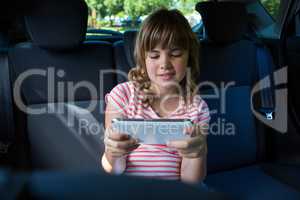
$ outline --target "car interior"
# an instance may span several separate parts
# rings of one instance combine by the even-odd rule
[[[26,0],[1,2],[0,29],[0,199],[151,199],[166,198],[181,199],[185,198],[210,199],[300,199],[300,108],[297,90],[300,59],[300,0],[281,0],[278,19],[274,19],[266,10],[259,0],[203,1],[196,4],[195,9],[202,17],[201,28],[198,33],[200,49],[199,57],[200,67],[197,83],[204,83],[198,90],[207,103],[211,111],[210,132],[208,138],[208,147],[207,176],[204,182],[214,190],[207,192],[189,185],[175,181],[151,180],[120,175],[109,175],[102,170],[100,158],[104,151],[103,141],[105,105],[104,96],[117,84],[127,81],[127,73],[135,64],[133,52],[137,29],[131,29],[121,33],[116,31],[91,29],[87,27],[88,15],[88,6],[84,0]],[[216,95],[220,98],[210,98]]]

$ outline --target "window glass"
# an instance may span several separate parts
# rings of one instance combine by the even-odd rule
[[[88,28],[105,29],[123,32],[128,29],[134,29],[139,28],[141,23],[150,12],[160,7],[175,8],[181,11],[188,20],[192,27],[196,27],[201,21],[201,17],[199,13],[195,11],[195,6],[197,2],[202,0],[85,0],[88,6],[89,10]]]
[[[280,29],[279,25],[275,19],[277,18],[278,12],[278,8],[277,9],[273,9],[275,5],[267,7],[266,9],[265,5],[272,5],[270,4],[262,4],[263,0],[261,2],[257,1],[254,2],[247,5],[247,9],[248,13],[252,16],[252,20],[251,20],[257,34],[259,36],[263,38],[279,39],[280,35]],[[273,1],[275,2],[275,0],[265,0],[264,2],[267,3]],[[270,13],[269,10],[273,10],[273,14]]]
[[[280,0],[261,0],[261,2],[271,16],[275,19],[277,19],[278,15],[279,8],[280,4]]]

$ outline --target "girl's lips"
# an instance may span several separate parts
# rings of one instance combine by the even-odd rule
[[[175,74],[176,73],[167,73],[165,74],[158,75],[164,80],[168,80],[172,79]]]
[[[171,75],[175,75],[175,72],[169,72],[165,73],[159,74],[159,76]]]

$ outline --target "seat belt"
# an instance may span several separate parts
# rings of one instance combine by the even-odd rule
[[[261,43],[256,43],[257,45],[257,62],[258,68],[259,80],[263,79],[267,76],[269,76],[270,80],[270,87],[264,89],[262,84],[260,84],[261,91],[260,89],[261,105],[259,111],[260,112],[269,120],[273,120],[274,118],[274,112],[275,108],[274,103],[274,89],[273,76],[272,76],[274,68],[274,64],[271,56],[267,48]]]
[[[295,35],[298,37],[300,37],[300,1],[299,1],[296,8],[295,15]]]
[[[7,50],[3,51],[4,50],[0,51],[0,119],[1,123],[0,128],[0,163],[2,163],[8,155],[10,146],[12,145],[15,137],[14,132],[13,106],[11,84],[9,69],[8,63],[8,59]]]

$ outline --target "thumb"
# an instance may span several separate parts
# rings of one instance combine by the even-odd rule
[[[194,127],[192,126],[188,126],[190,127],[185,127],[184,130],[184,134],[189,135],[191,135],[193,133]]]

